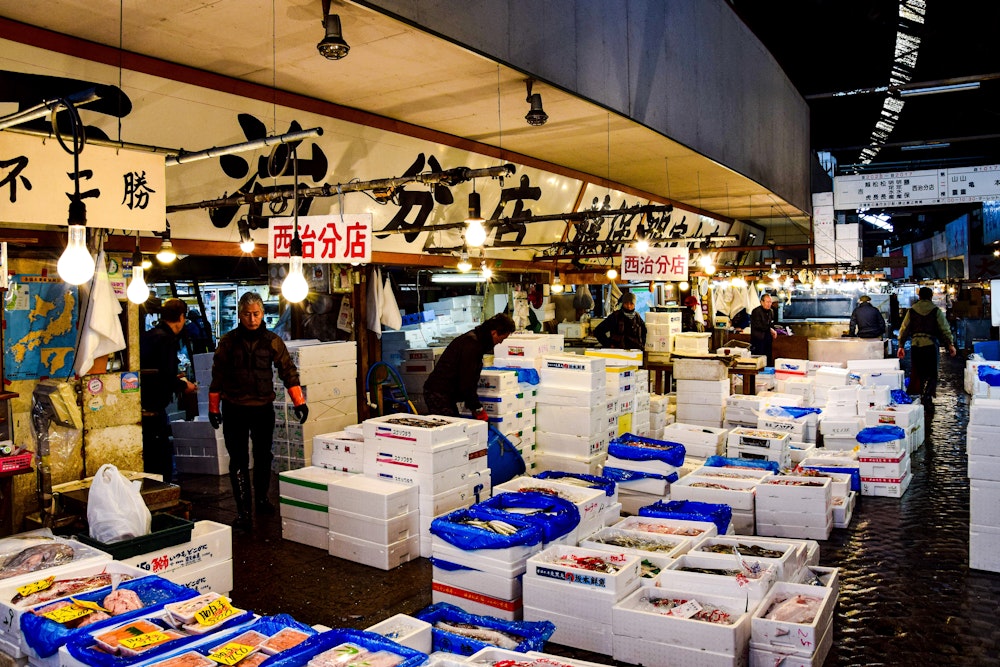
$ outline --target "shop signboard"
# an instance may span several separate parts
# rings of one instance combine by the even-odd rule
[[[928,170],[856,174],[834,177],[834,204],[836,210],[846,210],[870,207],[880,208],[923,205],[969,203],[1000,199],[1000,165],[986,165],[982,166]]]
[[[650,248],[642,253],[633,246],[623,247],[620,274],[623,281],[679,281],[686,280],[688,276],[688,247]]]
[[[129,230],[162,231],[166,212],[166,179],[164,155],[88,144],[78,157],[78,173],[74,173],[74,157],[54,141],[12,132],[0,132],[0,219],[7,223],[43,224],[65,226],[70,199],[75,193],[78,180],[80,196],[86,207],[88,226]]]
[[[310,216],[299,217],[297,221],[299,236],[302,242],[302,257],[305,264],[342,263],[358,264],[370,262],[372,249],[372,214],[332,215]],[[269,226],[268,249],[268,262],[283,263],[289,260],[291,242],[294,236],[296,222],[292,217],[272,218]]]

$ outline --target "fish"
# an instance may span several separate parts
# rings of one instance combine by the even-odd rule
[[[293,647],[306,640],[310,636],[305,633],[292,628],[284,628],[260,644],[260,649],[264,652],[272,655]]]
[[[22,550],[6,561],[0,569],[0,580],[17,576],[70,562],[74,558],[75,552],[72,546],[59,543],[51,543],[32,546]]]
[[[11,604],[15,606],[24,607],[34,606],[59,598],[77,594],[111,585],[112,581],[112,574],[102,573],[87,577],[56,580],[47,588],[24,596],[18,593],[11,598]],[[127,575],[118,575],[120,581],[126,581],[133,578]]]
[[[452,623],[444,621],[438,621],[434,627],[445,632],[471,638],[506,649],[514,649],[522,642],[523,638],[502,631],[466,623]]]
[[[105,597],[101,605],[113,615],[120,615],[132,611],[142,609],[145,605],[139,597],[134,591],[127,589],[117,589]]]
[[[92,612],[61,624],[68,628],[78,628],[111,618],[108,614],[100,611],[92,611]],[[66,600],[61,600],[32,611],[35,615],[42,616],[53,611],[63,608],[73,606],[73,602]]]

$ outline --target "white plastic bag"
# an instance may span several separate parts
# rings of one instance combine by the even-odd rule
[[[390,329],[399,331],[402,326],[402,316],[397,304],[392,288],[390,280],[386,275],[384,286],[382,293],[382,304],[381,323]]]
[[[106,544],[149,534],[151,530],[151,515],[141,496],[141,481],[130,482],[119,471],[115,465],[105,463],[98,471],[91,484],[88,499],[87,516],[91,538]]]

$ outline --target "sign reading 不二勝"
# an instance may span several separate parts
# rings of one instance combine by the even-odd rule
[[[88,226],[103,226],[129,230],[162,230],[166,211],[165,194],[166,186],[164,155],[87,144],[79,156],[79,173],[74,173],[74,156],[63,150],[57,141],[8,132],[0,132],[0,220],[10,223],[48,224],[65,226],[70,198],[75,192],[77,181],[81,198],[87,209]]]
[[[307,264],[334,263],[367,263],[371,261],[372,243],[372,214],[355,214],[351,215],[333,215],[298,217],[298,230],[302,245],[303,262]],[[274,263],[288,262],[290,257],[290,246],[294,233],[294,218],[271,218],[269,226],[268,251],[268,261]]]
[[[688,247],[649,248],[647,252],[641,252],[633,247],[624,247],[622,254],[621,279],[625,281],[679,281],[686,280],[688,275]]]

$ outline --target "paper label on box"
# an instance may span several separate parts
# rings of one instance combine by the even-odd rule
[[[98,611],[111,614],[110,610],[105,608],[96,602],[84,600],[78,600],[71,597],[70,599],[73,604],[80,607],[94,611]]]
[[[54,581],[55,577],[53,576],[22,586],[17,589],[19,595],[23,598],[27,597],[32,594],[49,588]]]
[[[209,654],[208,658],[218,663],[226,665],[234,665],[252,652],[255,647],[234,642],[230,642]]]
[[[702,606],[695,600],[690,600],[671,609],[665,614],[667,615],[686,619],[692,617],[702,610]]]
[[[195,613],[195,617],[198,624],[204,626],[213,626],[234,615],[236,611],[230,604],[226,598],[217,598]]]
[[[607,582],[606,577],[597,575],[579,574],[546,567],[536,566],[536,575],[543,577],[551,578],[570,583],[577,583],[600,588],[607,588]]]
[[[153,631],[155,632],[146,633],[132,637],[124,638],[120,641],[120,645],[131,649],[135,649],[156,644],[165,642],[170,640],[170,636],[161,631]]]

